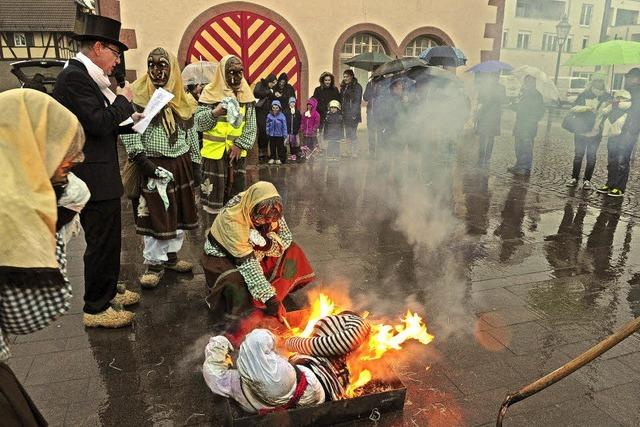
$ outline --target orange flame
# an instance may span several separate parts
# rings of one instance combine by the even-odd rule
[[[346,393],[350,397],[356,396],[355,391],[370,382],[373,376],[370,370],[363,367],[363,362],[375,360],[382,358],[384,354],[391,350],[397,351],[402,349],[402,345],[409,340],[414,340],[426,345],[434,340],[434,336],[428,333],[426,325],[418,314],[408,310],[404,317],[400,319],[401,324],[391,325],[382,323],[370,322],[372,328],[367,345],[357,352],[351,355],[349,362],[351,373],[351,381]],[[310,337],[314,327],[321,318],[345,311],[340,307],[326,294],[321,293],[312,302],[311,314],[304,329],[294,328],[291,333],[296,336]],[[365,318],[370,314],[366,312],[361,315]]]

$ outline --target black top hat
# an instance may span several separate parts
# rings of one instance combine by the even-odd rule
[[[83,14],[76,20],[74,32],[74,38],[78,40],[95,40],[110,43],[117,45],[121,52],[128,50],[128,47],[123,43],[119,41],[119,36],[121,25],[119,21],[104,16],[89,14]]]

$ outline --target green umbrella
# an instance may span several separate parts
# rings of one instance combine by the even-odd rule
[[[344,64],[357,68],[359,68],[368,71],[372,71],[379,66],[383,64],[392,60],[392,58],[383,53],[377,52],[367,52],[355,56],[349,59],[344,61]]]
[[[640,64],[640,42],[636,42],[623,40],[613,40],[606,42],[593,45],[577,53],[564,63],[565,66],[575,66],[579,67],[594,66]]]

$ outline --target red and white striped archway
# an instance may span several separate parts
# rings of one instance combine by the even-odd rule
[[[202,60],[218,62],[225,55],[232,54],[240,57],[244,65],[246,79],[252,84],[272,73],[277,76],[283,72],[287,73],[290,84],[296,89],[296,94],[300,97],[300,88],[302,68],[300,56],[292,39],[280,25],[272,20],[256,13],[243,11],[232,11],[215,16],[199,28],[190,42],[186,57],[186,63]]]

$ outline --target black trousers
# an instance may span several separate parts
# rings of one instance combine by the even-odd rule
[[[625,191],[629,175],[630,161],[636,145],[637,140],[629,141],[627,135],[619,135],[621,136],[610,137],[607,144],[608,158],[608,166],[607,164],[608,174],[607,185],[611,188],[616,188]]]
[[[95,314],[103,311],[109,307],[110,300],[114,298],[120,271],[121,233],[121,209],[120,198],[101,201],[90,201],[81,212],[81,223],[84,230],[87,247],[84,256],[84,278],[85,282],[84,309],[85,313]]]
[[[270,159],[276,160],[280,160],[282,163],[286,163],[287,157],[287,152],[286,148],[284,144],[284,137],[269,137]]]
[[[528,172],[532,169],[533,154],[534,136],[524,133],[520,134],[515,134],[515,148],[516,160],[515,169]]]
[[[591,180],[592,178],[596,162],[597,151],[600,143],[600,136],[592,137],[587,137],[579,134],[575,134],[574,139],[574,158],[573,163],[572,178],[579,179],[583,158],[586,154],[586,163],[584,176],[584,180]]]
[[[484,167],[490,164],[495,137],[491,135],[484,134],[480,133],[479,136],[479,145],[478,166]]]

